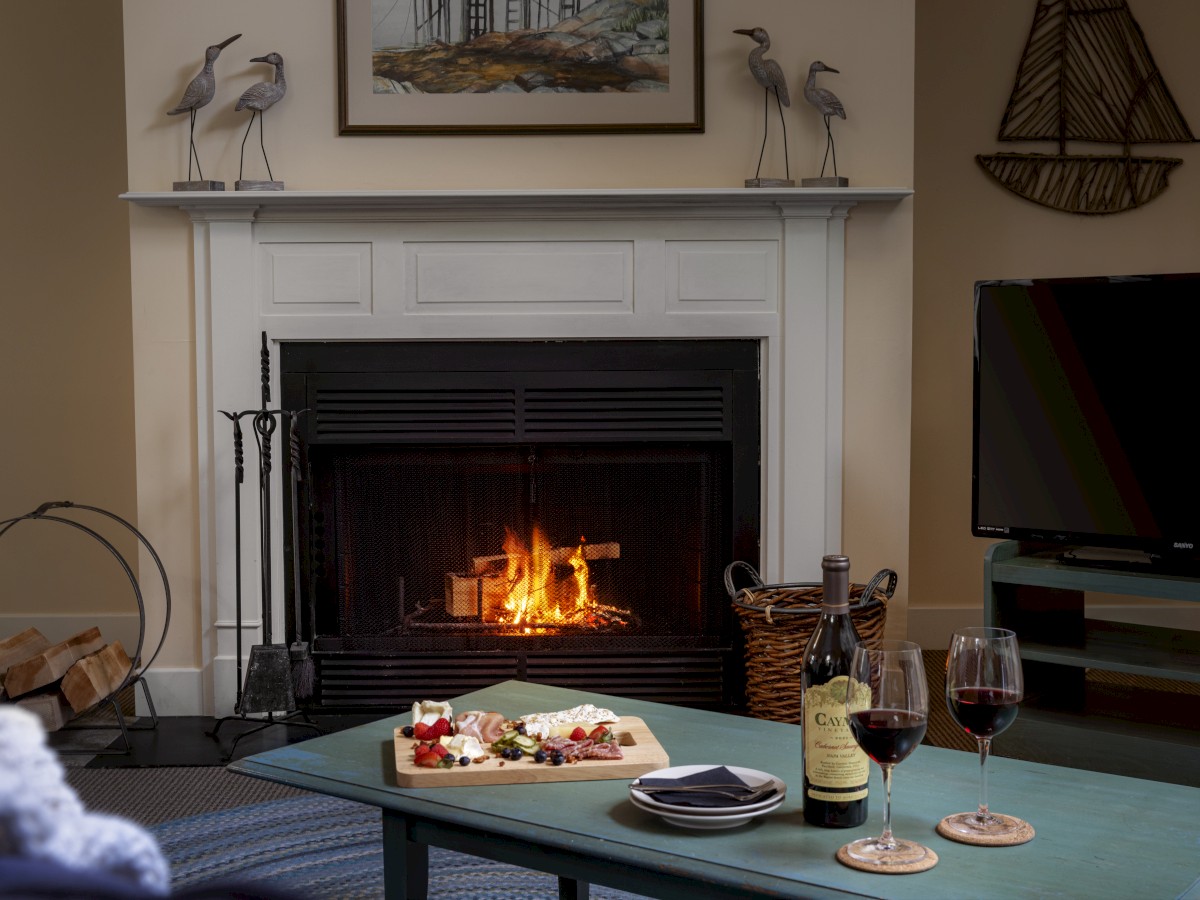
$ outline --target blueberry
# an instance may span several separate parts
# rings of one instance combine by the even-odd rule
[[[557,753],[550,758],[552,765],[557,766],[561,765],[565,762],[565,758],[561,753]]]
[[[510,758],[513,760],[518,760],[522,758],[523,754],[523,750],[517,746],[516,748],[512,748]]]
[[[500,756],[505,759],[511,759],[511,748],[502,748]]]
[[[403,726],[402,733],[405,738],[412,738],[414,735],[414,730],[412,726]]]
[[[458,760],[459,766],[466,766],[471,763],[471,759],[468,755],[464,755]]]
[[[547,754],[545,750],[540,749],[535,752],[534,757],[535,762],[540,764],[545,762],[547,758]]]
[[[516,726],[516,730],[519,734],[524,735],[526,734],[526,727],[523,723]]]

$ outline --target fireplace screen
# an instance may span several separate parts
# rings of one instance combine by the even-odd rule
[[[758,475],[757,344],[747,341],[316,345],[283,345],[284,406],[306,409],[303,492],[297,553],[305,634],[318,665],[318,706],[398,706],[515,677],[668,701],[717,706],[736,705],[741,655],[721,575],[728,561],[757,558]]]
[[[323,522],[337,522],[324,539],[333,552],[322,559],[322,595],[333,601],[317,609],[320,632],[341,635],[344,649],[488,649],[509,645],[634,646],[652,637],[663,643],[703,642],[703,636],[725,639],[726,615],[707,600],[719,578],[729,538],[723,500],[727,466],[720,452],[683,447],[572,446],[339,450],[334,454],[318,492],[331,498]]]

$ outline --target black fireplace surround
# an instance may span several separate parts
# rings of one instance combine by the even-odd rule
[[[757,340],[694,340],[283,342],[279,358],[283,409],[301,412],[296,541],[285,528],[285,572],[299,574],[287,586],[288,632],[309,641],[318,672],[312,706],[332,711],[406,707],[416,700],[443,698],[512,678],[694,706],[737,709],[743,700],[740,638],[721,576],[730,560],[758,560],[760,495],[760,346]],[[499,603],[513,579],[512,558],[550,572],[535,594],[569,591],[586,580],[587,602],[559,604],[569,618],[518,617]],[[586,574],[577,579],[570,554],[586,559]],[[291,523],[292,495],[284,491],[284,521]],[[528,551],[524,557],[505,545],[506,536]],[[284,483],[290,485],[291,465],[284,459]]]

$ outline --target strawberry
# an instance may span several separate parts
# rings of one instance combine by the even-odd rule
[[[613,738],[612,732],[604,725],[599,725],[587,736],[596,743],[612,742]]]
[[[444,746],[439,743],[431,745],[431,752],[437,755],[439,760],[447,755],[448,751],[445,746]]]
[[[432,739],[436,739],[442,736],[449,736],[452,730],[449,720],[444,717],[439,717],[430,727]]]
[[[433,734],[433,727],[425,723],[419,722],[413,726],[413,735],[415,739],[422,741],[436,740],[437,736]]]
[[[438,767],[441,762],[441,757],[437,754],[433,752],[427,752],[416,757],[414,761],[416,766],[432,768]]]
[[[570,740],[575,741],[580,741],[588,737],[587,732],[581,726],[577,726],[572,732],[569,737]]]

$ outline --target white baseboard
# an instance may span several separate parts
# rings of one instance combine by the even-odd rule
[[[911,601],[907,611],[907,639],[930,649],[948,647],[951,635],[958,628],[984,624],[982,607],[955,607],[919,608],[912,606]]]
[[[206,715],[205,708],[202,672],[198,669],[176,668],[164,668],[154,665],[142,676],[149,688],[156,714],[165,717]],[[135,689],[136,714],[140,716],[149,715],[144,693],[140,687]]]

